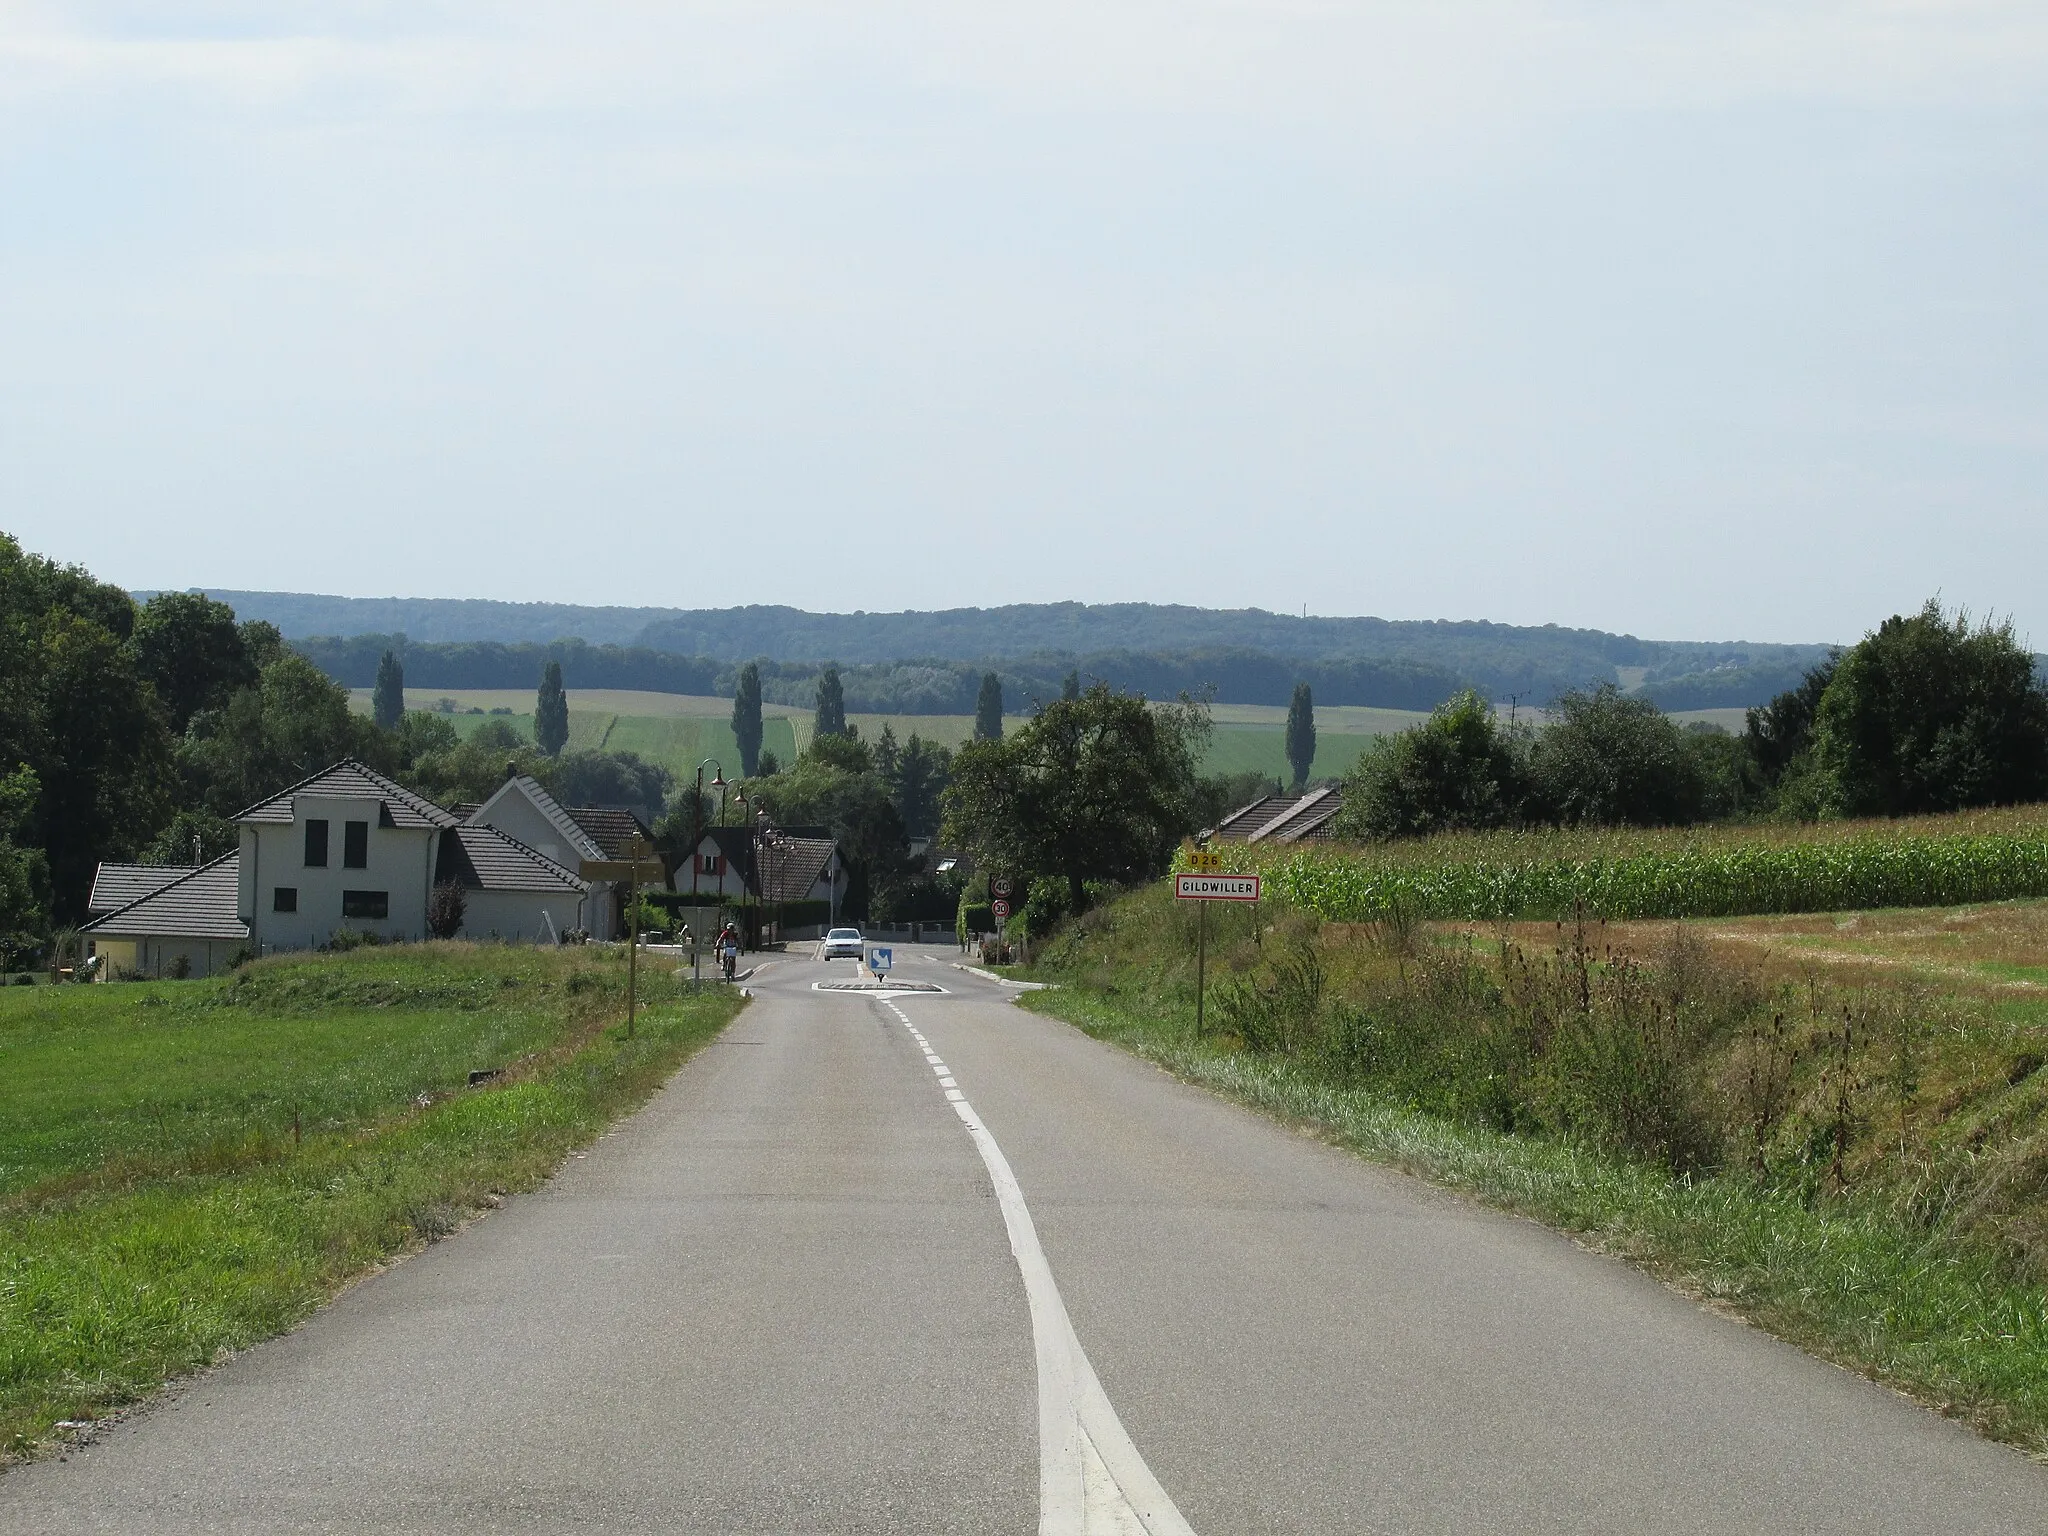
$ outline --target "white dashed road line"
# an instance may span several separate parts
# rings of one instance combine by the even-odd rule
[[[1040,1536],[1194,1536],[1191,1529],[1131,1442],[1080,1344],[1046,1260],[1018,1182],[998,1143],[979,1119],[939,1054],[899,1006],[883,999],[921,1049],[947,1099],[959,1115],[990,1174],[1027,1293],[1032,1322],[1038,1377],[1040,1436]]]

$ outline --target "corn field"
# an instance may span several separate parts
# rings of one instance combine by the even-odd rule
[[[1581,906],[1589,914],[1615,919],[1698,917],[1951,905],[2048,895],[2048,830],[2035,826],[2023,830],[1941,835],[1880,828],[1808,842],[1766,841],[1654,846],[1577,856],[1489,857],[1483,839],[1467,840],[1464,857],[1417,858],[1421,843],[1390,856],[1359,848],[1270,850],[1240,861],[1263,872],[1272,895],[1334,921],[1375,921],[1393,914],[1440,920],[1540,919],[1562,916]]]

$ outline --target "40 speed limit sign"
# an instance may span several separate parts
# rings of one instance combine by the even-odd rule
[[[1175,877],[1175,898],[1182,900],[1255,902],[1260,899],[1261,879],[1258,875],[1180,874]]]

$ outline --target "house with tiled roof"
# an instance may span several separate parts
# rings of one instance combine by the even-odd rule
[[[846,889],[849,874],[829,827],[774,828],[727,826],[705,828],[694,851],[676,876],[677,890],[724,900],[779,903],[814,901],[830,903],[835,914]]]
[[[94,881],[93,902],[116,902],[81,930],[102,976],[209,976],[227,969],[237,956],[250,952],[250,928],[237,912],[240,853],[238,849],[201,866],[102,866]]]
[[[468,822],[350,758],[251,806],[234,818],[241,831],[237,907],[258,953],[307,948],[327,942],[338,928],[349,927],[391,939],[424,939],[428,900],[435,885],[450,880],[464,889],[466,910],[461,936],[548,942],[582,926],[590,886],[575,871],[515,836]]]
[[[642,852],[637,877],[641,889],[667,889],[667,866],[653,851],[653,833],[633,811],[614,807],[564,807],[531,776],[512,775],[480,806],[471,809],[464,825],[491,827],[521,841],[586,881],[589,887],[585,926],[595,939],[610,939],[624,934],[624,896],[635,880],[634,852]]]
[[[1234,811],[1205,836],[1223,841],[1288,843],[1325,840],[1333,834],[1335,820],[1342,809],[1341,790],[1332,785],[1299,795],[1277,795],[1264,797]]]
[[[184,865],[146,865],[106,861],[98,865],[87,903],[88,916],[96,918],[127,906],[190,874],[196,866]]]

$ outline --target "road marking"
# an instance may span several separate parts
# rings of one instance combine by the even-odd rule
[[[991,1177],[1026,1291],[1032,1320],[1038,1379],[1040,1439],[1040,1536],[1195,1536],[1189,1525],[1138,1453],[1109,1401],[1076,1335],[1044,1254],[1018,1182],[999,1145],[958,1088],[947,1087],[944,1094],[964,1124]],[[923,1034],[892,1000],[888,1006],[931,1062],[938,1058]]]

